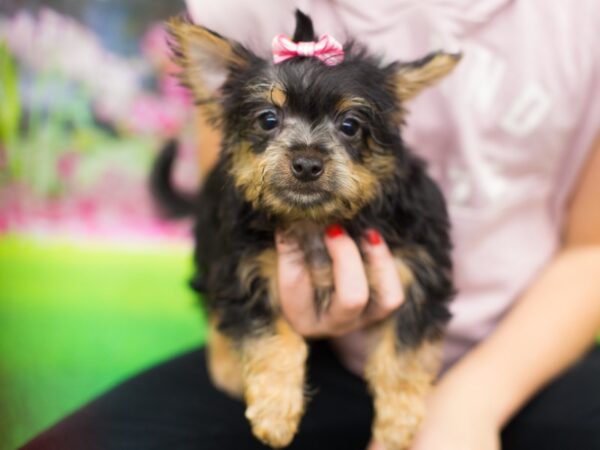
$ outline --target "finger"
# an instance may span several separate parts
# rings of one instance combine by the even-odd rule
[[[367,320],[379,320],[386,317],[400,306],[404,300],[404,293],[398,273],[395,259],[391,252],[379,233],[373,229],[366,230],[365,237],[361,243],[367,264],[368,275],[371,288],[374,292],[373,299],[369,306]]]
[[[358,248],[354,241],[344,231],[339,225],[332,225],[327,229],[324,241],[332,262],[335,291],[328,312],[328,320],[333,323],[350,323],[360,317],[368,302],[369,289],[362,259]]]
[[[278,232],[276,236],[278,290],[279,300],[283,315],[297,332],[305,336],[313,333],[316,322],[316,315],[313,298],[313,289],[309,274],[304,262],[304,256],[296,242],[283,234]]]

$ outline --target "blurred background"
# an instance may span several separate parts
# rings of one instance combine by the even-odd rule
[[[190,190],[199,182],[192,125],[193,115],[190,98],[171,75],[176,71],[169,59],[162,21],[184,10],[183,2],[149,2],[145,0],[0,0],[0,450],[14,449],[57,420],[129,376],[153,364],[200,344],[204,337],[204,318],[186,284],[192,270],[189,223],[165,223],[157,218],[147,191],[147,175],[153,158],[167,139],[176,136],[181,142],[175,181]]]

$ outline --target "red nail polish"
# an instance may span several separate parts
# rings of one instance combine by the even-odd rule
[[[344,234],[344,230],[340,225],[334,224],[327,227],[326,232],[327,236],[330,238],[335,238],[340,236]]]
[[[382,242],[381,236],[376,230],[372,229],[366,231],[366,237],[368,241],[371,245],[378,245]]]

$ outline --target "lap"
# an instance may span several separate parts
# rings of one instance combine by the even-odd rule
[[[514,418],[503,431],[503,450],[529,450],[536,448],[547,450],[563,450],[570,449],[585,450],[600,449],[600,347],[596,346],[588,355],[558,378],[531,400]]]
[[[213,388],[208,378],[203,351],[197,350],[183,355],[153,368],[124,383],[70,416],[26,445],[24,450],[101,450],[170,449],[239,450],[267,449],[254,439],[244,415],[244,403],[230,398]],[[536,396],[507,426],[502,435],[504,450],[529,450],[533,448],[590,450],[600,448],[600,349],[596,348],[586,357]],[[289,448],[298,450],[328,448],[365,449],[369,438],[373,410],[364,382],[341,367],[327,345],[321,343],[313,346],[309,360],[309,402],[297,436]]]
[[[244,416],[244,404],[231,398],[213,388],[207,374],[204,351],[194,351],[155,367],[124,383],[64,420],[25,446],[25,450],[114,450],[157,449],[250,450],[267,449],[252,436],[248,423]],[[372,415],[371,401],[364,383],[341,366],[326,344],[314,345],[308,363],[309,402],[298,433],[289,449],[343,448],[364,450],[369,440]]]

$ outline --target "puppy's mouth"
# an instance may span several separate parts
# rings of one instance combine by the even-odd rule
[[[287,186],[284,188],[278,189],[276,193],[282,200],[297,208],[310,208],[322,205],[332,200],[333,196],[331,193],[323,189],[318,188],[315,186],[306,185],[308,186]]]

